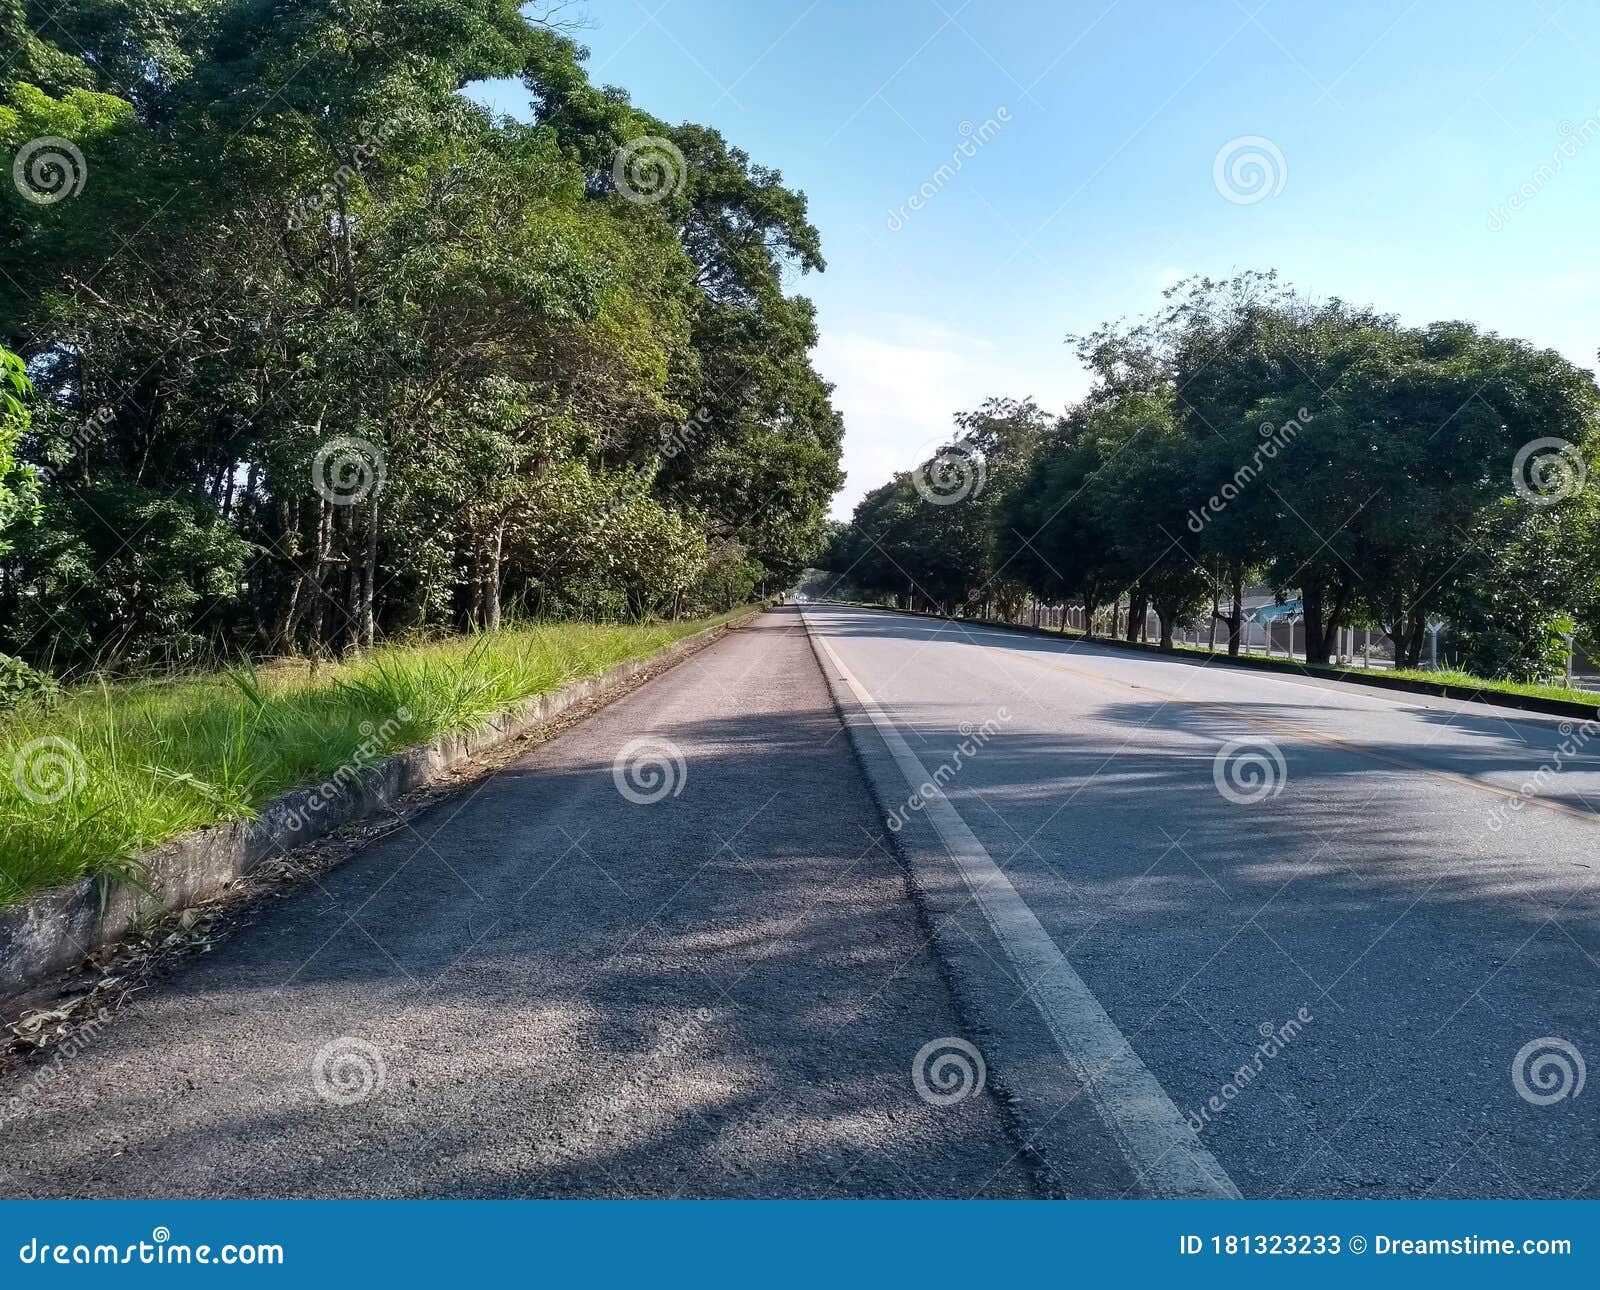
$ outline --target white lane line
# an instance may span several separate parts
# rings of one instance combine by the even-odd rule
[[[1028,906],[944,794],[885,713],[820,632],[813,635],[878,731],[911,791],[918,792],[926,804],[923,808],[1022,980],[1035,982],[1027,993],[1101,1118],[1111,1129],[1135,1173],[1152,1193],[1161,1198],[1240,1198],[1239,1189],[1196,1134]]]

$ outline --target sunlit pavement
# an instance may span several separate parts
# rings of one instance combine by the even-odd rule
[[[904,737],[924,768],[946,767],[941,789],[1206,1146],[1246,1196],[1593,1197],[1600,1185],[1589,1150],[1600,1126],[1596,1098],[1578,1095],[1583,1059],[1600,1053],[1600,927],[1594,883],[1600,867],[1600,741],[1591,727],[1512,711],[1137,655],[1102,647],[895,614],[809,605],[810,626]],[[1262,1042],[1299,1015],[1311,1017],[1279,1042]],[[903,782],[880,786],[886,798],[915,792]],[[1005,1005],[1020,1017],[1030,1006],[1021,992]]]

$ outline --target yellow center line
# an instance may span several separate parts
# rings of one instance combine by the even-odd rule
[[[1164,702],[1219,713],[1259,728],[1296,737],[1352,753],[1380,763],[1506,800],[1522,801],[1593,824],[1600,821],[1594,812],[1580,809],[1537,795],[1504,788],[1456,773],[1427,767],[1411,761],[1376,751],[1362,744],[1289,722],[1252,713],[1237,705],[1220,701],[1194,699],[1072,667],[1028,654],[1029,658],[1040,666],[1100,685],[1111,686],[1158,698]]]

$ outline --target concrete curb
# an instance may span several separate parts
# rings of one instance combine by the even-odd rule
[[[849,607],[1011,632],[1068,642],[1081,641],[1127,652],[1142,653],[1193,666],[1234,668],[1334,682],[1509,708],[1541,714],[1600,721],[1600,705],[1572,702],[1443,683],[1394,678],[1353,669],[1324,667],[1247,655],[1231,658],[1224,652],[1212,653],[1187,647],[1166,650],[1154,644],[1101,637],[1087,637],[1075,630],[1064,633],[1055,630],[980,618],[953,618],[934,613],[839,601]]]
[[[472,732],[451,732],[367,766],[337,770],[318,784],[289,791],[262,805],[256,819],[225,822],[174,838],[138,857],[138,885],[93,876],[70,886],[49,889],[0,913],[0,1000],[7,999],[47,977],[81,962],[97,949],[118,942],[158,913],[178,911],[213,899],[271,855],[322,838],[347,823],[361,819],[433,781],[447,771],[643,673],[677,663],[755,618],[760,610],[685,638],[652,655],[627,661],[524,702]]]

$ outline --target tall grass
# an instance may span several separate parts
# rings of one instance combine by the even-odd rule
[[[1438,670],[1396,670],[1379,674],[1409,680],[1444,684],[1477,689],[1489,694],[1501,693],[1557,700],[1595,707],[1600,716],[1600,693],[1554,684],[1483,678],[1461,671],[1442,668]]]
[[[510,628],[496,633],[382,648],[347,662],[314,667],[299,661],[179,679],[77,687],[49,709],[25,709],[0,719],[0,908],[41,890],[98,873],[138,879],[134,861],[140,851],[192,828],[251,816],[262,803],[291,787],[318,782],[355,760],[382,756],[448,731],[471,730],[517,702],[652,652],[731,616],[705,620],[631,625],[550,624]]]

